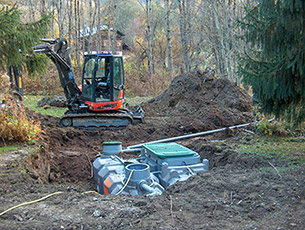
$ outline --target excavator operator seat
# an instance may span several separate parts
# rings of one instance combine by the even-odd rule
[[[104,57],[100,57],[98,58],[98,62],[97,69],[95,78],[96,84],[96,102],[110,101],[110,81],[111,69],[109,60],[106,60],[108,59]]]

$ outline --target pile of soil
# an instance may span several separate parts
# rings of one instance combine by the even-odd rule
[[[66,107],[66,101],[65,97],[61,96],[48,96],[43,98],[39,101],[38,102],[37,106],[40,107],[48,106],[61,107]]]
[[[170,118],[169,124],[178,126],[182,132],[194,132],[219,128],[245,123],[252,119],[252,104],[250,96],[243,90],[226,79],[208,78],[205,74],[201,74],[197,74],[181,75],[176,77],[172,82],[169,88],[158,96],[142,105],[147,117],[157,117]]]

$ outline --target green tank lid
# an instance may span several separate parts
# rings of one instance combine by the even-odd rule
[[[175,157],[180,157],[193,156],[196,152],[193,151],[183,146],[176,143],[159,143],[155,144],[144,144],[143,146],[146,150],[160,158]]]
[[[106,142],[103,142],[103,145],[122,145],[122,142],[116,141],[110,141]]]

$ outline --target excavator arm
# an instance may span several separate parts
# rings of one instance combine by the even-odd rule
[[[75,79],[72,71],[71,62],[69,55],[69,48],[66,39],[62,38],[55,39],[43,39],[43,41],[47,43],[33,47],[35,53],[43,53],[47,55],[52,61],[56,65],[58,72],[62,88],[63,88],[67,101],[67,105],[70,110],[77,110],[80,105],[80,98],[82,94],[75,81]]]

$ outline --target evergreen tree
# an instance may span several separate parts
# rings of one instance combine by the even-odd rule
[[[305,0],[261,0],[255,7],[247,8],[247,14],[241,22],[241,26],[244,30],[245,34],[244,38],[249,46],[244,56],[240,58],[240,73],[246,85],[251,85],[256,97],[260,103],[262,111],[268,114],[275,114],[277,118],[286,117],[289,121],[293,121],[297,124],[304,120],[305,116],[305,31]]]
[[[5,7],[0,10],[0,67],[2,70],[6,70],[8,66],[15,66],[19,68],[26,66],[28,67],[28,70],[33,71],[42,70],[43,64],[42,57],[34,54],[32,49],[33,45],[37,44],[41,38],[45,36],[49,28],[48,25],[50,17],[47,15],[43,17],[39,20],[34,22],[26,23],[21,22],[21,14],[16,5],[15,5],[10,8],[9,7]]]

